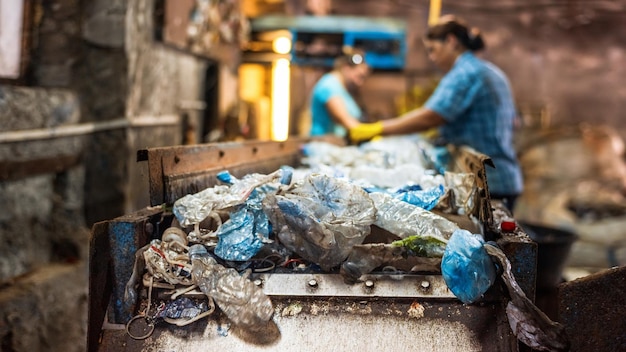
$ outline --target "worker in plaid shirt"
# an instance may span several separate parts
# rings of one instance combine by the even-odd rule
[[[368,140],[379,135],[389,135],[425,131],[438,126],[439,135],[443,141],[457,145],[466,145],[490,157],[496,168],[487,168],[487,177],[491,198],[502,200],[512,212],[516,197],[522,192],[523,187],[522,176],[513,145],[513,127],[516,114],[515,104],[507,78],[501,70],[491,63],[475,56],[474,52],[484,48],[484,43],[478,30],[468,28],[462,21],[452,16],[445,16],[436,24],[429,28],[424,43],[430,59],[446,73],[433,93],[423,107],[411,111],[396,118],[367,124],[361,124],[350,129],[350,138],[354,141]]]

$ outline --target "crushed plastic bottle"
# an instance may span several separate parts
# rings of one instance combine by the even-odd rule
[[[287,249],[298,254],[304,258],[320,265],[323,271],[328,271],[340,264],[348,255],[352,247],[357,244],[361,244],[370,232],[370,226],[375,220],[376,209],[367,193],[360,188],[346,181],[319,174],[311,174],[300,184],[296,185],[284,193],[266,196],[263,202],[264,211],[268,215],[279,240]]]
[[[485,242],[480,235],[474,234],[466,230],[460,229],[454,232],[449,240],[444,253],[441,264],[441,269],[442,275],[447,285],[457,298],[466,304],[473,303],[483,295],[495,281],[496,273],[494,265],[489,255],[483,246]]]
[[[241,275],[234,269],[225,267],[217,263],[209,254],[204,246],[196,244],[190,247],[189,252],[192,265],[191,273],[193,282],[208,296],[214,299],[217,305],[234,324],[246,328],[252,328],[262,326],[270,320],[274,312],[271,300],[265,295],[261,289],[248,279],[246,275]]]
[[[385,193],[371,193],[370,197],[374,202],[377,212],[375,224],[380,227],[402,238],[406,238],[410,236],[414,236],[431,237],[445,243],[455,230],[459,228],[457,224],[441,216],[408,203],[394,198],[390,195]]]

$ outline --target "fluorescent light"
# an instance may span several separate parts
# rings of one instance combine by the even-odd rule
[[[272,139],[278,141],[283,141],[288,138],[289,128],[290,92],[290,62],[286,59],[278,59],[272,63],[272,88],[271,93]]]

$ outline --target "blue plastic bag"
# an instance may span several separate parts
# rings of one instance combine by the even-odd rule
[[[424,190],[419,186],[406,187],[399,190],[394,194],[394,198],[401,200],[426,210],[432,210],[437,204],[440,198],[446,193],[443,185],[439,185],[428,189]]]
[[[262,206],[262,201],[267,193],[272,193],[276,191],[276,187],[269,184],[264,184],[254,189],[245,203],[230,214],[230,218],[217,230],[218,242],[214,252],[217,256],[225,260],[236,261],[247,261],[257,254],[267,241],[271,230],[271,225],[267,216],[263,211]],[[229,184],[234,184],[239,181],[227,171],[219,172],[217,177],[221,182]],[[283,167],[280,182],[284,184],[290,183],[293,172],[293,168],[289,167]]]
[[[495,267],[490,257],[484,247],[484,241],[480,235],[473,234],[466,230],[460,229],[453,232],[449,240],[444,253],[441,264],[442,275],[447,285],[457,298],[466,304],[473,303],[483,295],[495,281],[496,275]]]

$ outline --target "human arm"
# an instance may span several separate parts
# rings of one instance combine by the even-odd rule
[[[408,112],[396,118],[381,121],[374,123],[359,124],[349,130],[351,140],[357,142],[370,139],[379,135],[393,135],[424,131],[442,125],[446,122],[444,118],[432,110],[425,108],[420,108]]]
[[[381,134],[386,135],[391,135],[402,134],[425,131],[434,127],[440,126],[446,123],[446,120],[440,115],[431,109],[425,108],[418,108],[420,109],[415,109],[408,112],[395,118],[382,121],[382,125],[383,129]]]
[[[349,129],[353,128],[359,125],[360,121],[349,113],[345,103],[343,99],[339,96],[333,96],[328,99],[325,105],[328,112],[335,122],[343,126],[344,128]]]

